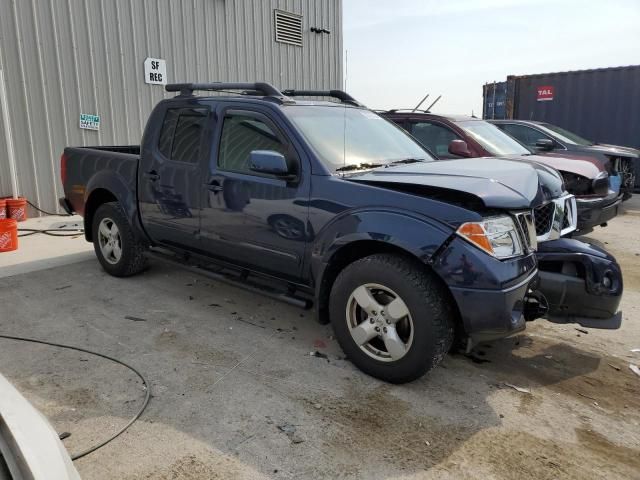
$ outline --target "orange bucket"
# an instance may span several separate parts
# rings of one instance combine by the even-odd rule
[[[4,219],[7,218],[6,207],[6,199],[4,198],[0,198],[0,219]]]
[[[0,219],[0,252],[6,252],[16,250],[18,247],[18,240],[17,221],[14,219]]]
[[[27,214],[26,207],[27,203],[25,198],[20,197],[16,199],[10,198],[6,199],[6,217],[15,220],[19,222],[27,220]]]

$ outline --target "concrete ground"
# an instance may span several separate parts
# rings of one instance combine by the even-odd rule
[[[0,254],[0,332],[76,345],[106,353],[131,363],[149,379],[153,396],[146,412],[127,432],[103,448],[75,463],[84,479],[300,478],[475,479],[640,478],[640,378],[629,369],[629,363],[640,364],[640,354],[629,351],[640,346],[640,201],[632,199],[627,213],[588,237],[617,256],[625,273],[624,323],[619,331],[578,330],[573,326],[534,321],[523,335],[477,347],[473,359],[449,355],[441,366],[415,383],[395,387],[365,376],[344,359],[329,326],[318,325],[307,312],[158,263],[142,275],[120,280],[104,274],[81,238],[24,237],[16,254]],[[50,420],[58,431],[72,433],[64,444],[74,453],[104,439],[134,416],[145,394],[138,379],[129,371],[98,357],[49,347],[0,339],[0,369]],[[73,263],[57,259],[55,269],[45,262],[44,247]],[[327,354],[327,359],[309,355],[313,350]],[[527,394],[506,384],[529,389]]]

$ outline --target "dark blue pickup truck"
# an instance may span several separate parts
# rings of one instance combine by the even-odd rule
[[[436,161],[404,131],[369,110],[342,91],[280,91],[266,83],[239,84],[213,83],[168,85],[166,90],[179,92],[177,97],[159,102],[150,117],[140,146],[66,148],[62,157],[63,207],[84,216],[86,236],[104,269],[115,277],[139,273],[150,256],[304,307],[314,305],[319,321],[332,323],[337,338],[348,357],[365,372],[391,382],[405,382],[417,378],[439,363],[456,339],[473,343],[505,336],[525,329],[525,322],[547,314],[551,320],[615,329],[621,323],[618,309],[622,288],[620,269],[608,254],[587,244],[559,237],[572,226],[572,199],[557,172],[545,166],[501,159]],[[197,97],[193,91],[223,91],[238,90],[238,95]],[[333,97],[334,101],[300,100],[316,96]]]

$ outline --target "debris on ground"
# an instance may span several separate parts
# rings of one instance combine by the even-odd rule
[[[327,355],[323,353],[316,350],[309,353],[310,356],[326,359],[327,361],[329,360]]]
[[[587,330],[579,328],[576,328],[574,329],[582,333],[586,334],[590,333]]]
[[[629,368],[637,375],[640,376],[640,367],[634,364],[629,364]]]
[[[618,371],[622,370],[621,369],[621,368],[614,365],[610,363],[608,363],[609,366],[614,369]]]
[[[580,392],[576,392],[578,395],[591,400],[594,401],[597,407],[597,401],[596,399],[592,397],[587,395]]]
[[[127,315],[124,318],[128,320],[139,322],[145,322],[148,320],[143,318]]]
[[[287,435],[292,443],[297,444],[305,441],[296,433],[296,426],[288,423],[285,423],[277,426],[278,429]]]
[[[429,441],[427,440],[424,441],[425,445],[429,446],[431,445]]]
[[[59,287],[55,288],[56,291],[58,291],[66,289],[71,287],[71,285],[66,285]]]
[[[71,433],[66,431],[59,434],[59,439],[62,440],[63,440],[71,436]]]
[[[323,349],[327,347],[326,343],[321,339],[318,339],[314,340],[314,345],[313,343],[314,348],[319,349]]]
[[[322,405],[318,403],[315,403],[314,406],[314,408],[319,410],[320,409],[322,408]]]
[[[629,350],[634,353],[640,353],[640,348],[635,348],[633,349]]]
[[[507,387],[511,388],[521,393],[531,394],[531,390],[523,387],[521,387],[508,383],[504,383],[503,385]]]
[[[211,307],[221,307],[221,305],[216,303],[212,303],[207,306]]]
[[[464,356],[472,361],[472,362],[477,364],[490,363],[491,361],[487,359],[483,358],[470,354],[465,354]]]

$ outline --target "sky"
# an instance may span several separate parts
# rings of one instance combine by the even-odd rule
[[[442,99],[432,108],[433,112],[482,115],[482,84],[489,82],[505,80],[507,76],[640,64],[640,0],[355,0],[343,0],[346,91],[371,108],[412,108],[429,92],[424,108],[441,93]]]

